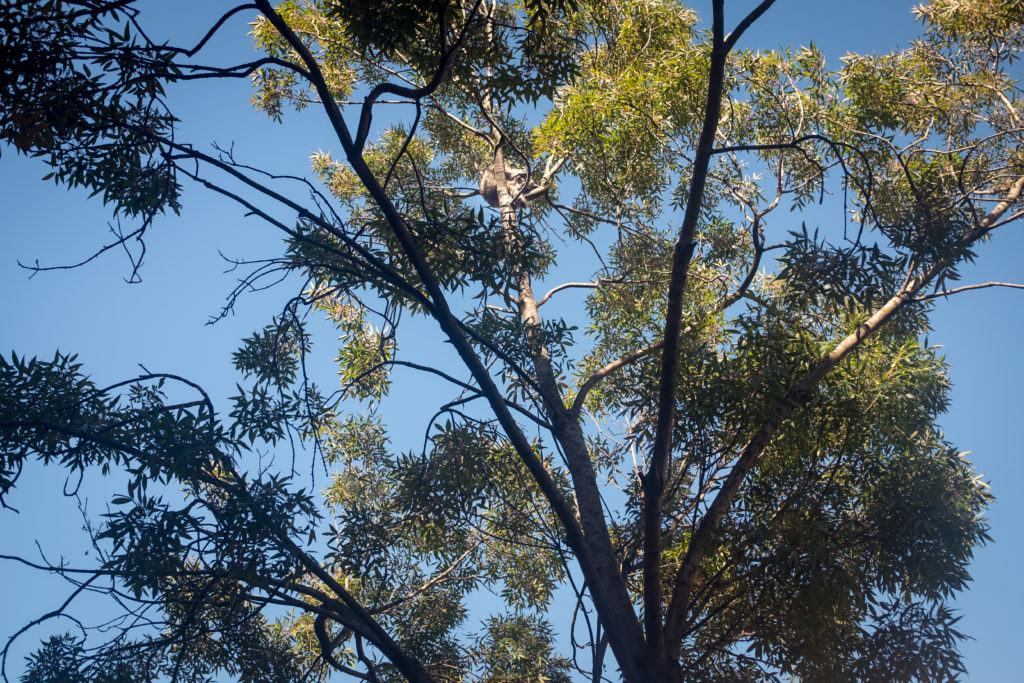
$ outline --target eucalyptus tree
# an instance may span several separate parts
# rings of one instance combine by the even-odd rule
[[[178,210],[185,184],[219,193],[285,235],[286,251],[254,268],[247,283],[291,273],[303,286],[234,355],[242,384],[225,420],[200,385],[177,375],[149,374],[102,387],[70,356],[0,360],[0,494],[9,493],[28,461],[122,473],[128,483],[109,514],[89,526],[101,561],[97,567],[52,567],[80,591],[107,591],[124,611],[115,628],[53,636],[30,660],[23,680],[203,680],[223,674],[243,680],[572,680],[946,680],[963,671],[949,598],[966,585],[972,549],[986,540],[986,488],[937,425],[949,399],[943,358],[924,341],[934,300],[999,283],[958,284],[959,268],[996,229],[1018,222],[1024,179],[1020,88],[1010,68],[1024,46],[1020,0],[936,0],[915,9],[923,34],[899,53],[846,57],[835,72],[815,47],[774,50],[745,45],[744,33],[775,1],[689,8],[671,0],[383,0],[255,1],[228,8],[198,45],[178,46],[149,37],[144,4],[127,0],[3,0],[2,137],[18,151],[43,158],[59,182],[92,189],[131,227],[117,241],[142,240],[159,215]],[[211,78],[252,78],[254,106],[288,126],[291,109],[316,108],[334,131],[305,178],[285,177],[180,139],[164,85]],[[320,498],[287,473],[258,466],[255,453],[286,447],[301,439],[332,473]],[[424,373],[438,408],[427,424],[388,426],[379,407],[405,389],[399,369]],[[306,370],[314,318],[327,320],[340,336],[338,390],[324,389]],[[260,57],[213,65],[203,58],[209,39],[247,16]],[[441,363],[416,342],[427,323],[454,353]],[[424,435],[422,450],[394,449],[391,438],[414,428]]]

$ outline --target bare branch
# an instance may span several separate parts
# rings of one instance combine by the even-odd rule
[[[962,292],[982,289],[994,287],[1001,287],[1017,289],[1024,289],[1024,284],[1009,283],[1001,282],[987,282],[979,284],[968,285],[936,292],[926,295],[915,297],[909,300],[915,302],[920,302],[942,297],[947,297]]]
[[[725,37],[724,47],[726,52],[731,51],[735,44],[747,29],[759,18],[774,4],[775,0],[763,0],[760,4],[740,21],[736,28]]]
[[[639,360],[656,350],[661,349],[664,345],[664,341],[660,341],[625,355],[609,363],[594,373],[591,377],[586,380],[577,393],[570,410],[574,415],[578,415],[582,409],[587,395],[601,380],[618,370]]]
[[[563,290],[573,288],[582,288],[595,289],[601,284],[600,280],[596,282],[570,282],[559,285],[550,290],[538,300],[536,305],[539,307],[545,303],[556,293]]]

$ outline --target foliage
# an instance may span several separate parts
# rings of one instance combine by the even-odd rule
[[[916,9],[924,34],[903,50],[884,55],[849,55],[831,72],[819,49],[739,50],[736,40],[774,1],[764,0],[730,31],[717,0],[705,16],[672,0],[285,2],[275,8],[264,0],[230,10],[210,31],[229,30],[235,12],[257,9],[251,32],[262,57],[233,65],[203,63],[204,50],[151,42],[134,2],[7,0],[0,5],[4,55],[0,133],[17,151],[42,157],[62,183],[87,186],[140,226],[127,237],[142,238],[156,213],[176,209],[186,179],[229,197],[286,235],[286,253],[255,267],[245,286],[274,271],[303,281],[271,323],[244,339],[233,360],[240,384],[226,420],[200,386],[179,376],[150,374],[102,387],[72,357],[0,359],[0,503],[30,461],[124,475],[125,489],[89,528],[102,557],[97,568],[49,567],[72,582],[106,590],[126,612],[119,630],[53,636],[30,658],[23,680],[325,680],[335,674],[375,681],[681,680],[953,680],[963,671],[950,598],[966,586],[972,550],[986,540],[987,488],[938,427],[949,393],[944,360],[925,341],[932,301],[958,292],[959,268],[995,230],[1019,219],[1024,178],[1020,88],[1009,69],[1024,48],[1020,0],[935,0]],[[178,140],[163,85],[195,79],[252,77],[254,107],[285,123],[289,107],[321,109],[337,137],[312,158],[311,182],[264,173]],[[413,370],[434,382],[421,398],[437,408],[427,425],[385,425],[386,405]],[[308,373],[314,315],[325,319],[338,335],[338,391],[323,390]],[[319,497],[303,490],[308,481],[265,465],[263,454],[304,444],[331,474]],[[538,189],[527,208],[508,191],[507,168],[527,168]],[[500,206],[484,208],[475,189],[483,168],[495,164]],[[424,329],[433,329],[453,354],[442,361],[419,342]],[[581,291],[586,300],[549,314],[546,303]],[[395,448],[414,430],[424,430],[421,449]],[[533,286],[581,276],[538,297]]]
[[[167,149],[159,140],[170,133],[173,117],[162,107],[163,83],[176,74],[172,51],[147,44],[124,18],[136,11],[119,3],[84,2],[80,3],[5,1],[2,21],[2,52],[5,64],[0,88],[5,104],[0,120],[0,137],[18,151],[44,157],[58,183],[89,188],[121,214],[150,218],[154,212],[177,209],[179,189],[172,164],[163,156]]]

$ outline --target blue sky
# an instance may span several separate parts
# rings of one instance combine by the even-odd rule
[[[51,357],[56,349],[76,352],[99,383],[113,382],[137,373],[141,364],[154,371],[176,372],[202,383],[216,396],[227,397],[235,387],[229,359],[240,338],[269,321],[293,288],[243,296],[234,313],[214,326],[205,325],[238,280],[222,257],[259,258],[280,252],[280,238],[269,228],[198,188],[188,188],[181,216],[160,219],[149,237],[142,284],[125,284],[130,267],[125,256],[114,252],[80,269],[29,275],[16,261],[58,265],[76,261],[107,240],[108,213],[95,198],[39,180],[47,169],[4,148],[0,166],[0,304],[5,324],[0,330],[0,352]],[[1018,580],[1024,555],[1024,447],[1016,429],[1024,416],[1024,360],[1020,357],[1024,332],[1024,291],[988,290],[960,295],[937,305],[931,342],[944,346],[954,387],[952,409],[942,422],[948,438],[967,451],[998,499],[989,510],[994,543],[980,550],[972,567],[974,584],[956,603],[963,614],[962,629],[976,639],[963,644],[971,681],[1022,681],[1017,649],[1024,607],[1024,583]],[[282,127],[249,108],[246,82],[190,84],[172,91],[172,103],[183,123],[181,137],[201,145],[234,143],[243,161],[297,173],[307,168],[310,153],[333,146],[330,127],[313,111],[287,116]],[[781,0],[741,41],[741,47],[818,44],[833,61],[848,51],[888,51],[917,34],[908,2],[892,0],[831,1]],[[0,553],[37,556],[34,539],[55,558],[63,554],[70,562],[87,562],[76,500],[59,496],[63,475],[30,469],[10,502],[22,512],[0,511]],[[9,564],[0,564],[0,637],[5,637],[30,619],[57,606],[65,595],[61,584]],[[977,265],[964,270],[964,283],[991,280],[1024,282],[1024,227],[1006,228],[980,249]],[[212,18],[217,10],[197,2],[152,3],[161,18],[155,25],[172,35],[197,37],[207,21],[194,19],[193,12]],[[241,23],[214,46],[243,60],[253,53]],[[8,671],[19,674],[23,653],[51,631],[70,627],[36,628],[13,653]],[[93,476],[86,481],[91,510],[98,511],[108,484]],[[397,398],[397,410],[419,416],[415,392]],[[726,5],[732,23],[754,2],[733,0]],[[320,369],[330,377],[331,348],[322,348]],[[710,2],[696,2],[694,8],[706,15]],[[417,427],[408,446],[423,436]]]

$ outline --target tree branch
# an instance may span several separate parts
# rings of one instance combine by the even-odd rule
[[[543,295],[541,299],[536,302],[536,306],[539,307],[548,301],[555,293],[571,288],[585,288],[594,289],[598,287],[601,281],[597,282],[574,282],[564,283],[553,288]]]
[[[577,555],[583,572],[609,597],[600,599],[614,602],[616,608],[609,610],[621,620],[636,619],[624,583],[612,555],[593,552],[590,543],[599,543],[610,547],[610,540],[591,539],[585,536],[572,509],[505,404],[503,396],[465,336],[460,322],[453,314],[434,273],[421,254],[403,218],[363,158],[351,136],[336,104],[331,97],[315,60],[291,29],[273,9],[267,0],[257,0],[261,9],[307,64],[314,84],[354,171],[377,205],[424,286],[430,301],[430,311],[475,379],[515,450],[535,480],[565,530],[565,541]],[[638,637],[624,637],[615,642],[617,654],[621,653],[625,659],[624,667],[630,667],[630,651],[638,658],[642,648]],[[637,675],[627,677],[637,681],[643,680]]]
[[[380,83],[373,88],[363,102],[355,142],[355,150],[361,154],[367,138],[372,119],[372,108],[379,97],[385,94],[394,94],[415,100],[419,100],[432,94],[442,83],[450,71],[470,34],[470,25],[479,10],[482,0],[477,0],[462,27],[461,34],[449,49],[446,38],[448,29],[446,17],[447,5],[442,6],[438,14],[439,46],[439,66],[430,82],[419,88],[412,88],[392,83]]]
[[[519,314],[524,325],[542,401],[551,426],[552,433],[562,449],[571,476],[583,532],[582,544],[574,550],[589,584],[594,587],[591,595],[607,624],[612,647],[628,681],[643,681],[647,676],[645,664],[638,658],[642,652],[642,632],[631,603],[606,523],[603,503],[584,435],[577,419],[566,409],[551,363],[549,352],[543,342],[540,316],[529,273],[521,271],[514,273],[517,285]],[[499,145],[495,152],[494,168],[505,240],[511,243],[519,239],[513,199],[506,182],[504,156]],[[501,133],[496,128],[495,135],[500,137]]]
[[[728,49],[724,39],[724,0],[713,0],[712,40],[706,106],[694,161],[684,218],[674,248],[666,310],[654,443],[647,472],[643,478],[643,509],[644,553],[643,563],[644,621],[646,636],[646,654],[649,661],[666,675],[671,664],[666,657],[662,617],[661,546],[662,502],[672,443],[672,431],[675,415],[675,376],[678,363],[683,297],[689,268],[696,245],[695,238],[719,120],[724,90],[725,65]]]
[[[1001,287],[1017,289],[1024,289],[1024,284],[1009,283],[1001,282],[989,282],[980,284],[968,285],[945,290],[926,295],[915,297],[910,300],[914,302],[922,302],[941,297],[947,297],[951,295],[967,291],[996,287]]]
[[[8,681],[6,673],[6,666],[7,658],[11,645],[24,633],[30,629],[50,619],[65,616],[64,612],[74,599],[84,592],[93,581],[102,574],[96,573],[79,585],[76,588],[60,606],[53,610],[44,614],[24,625],[13,634],[9,636],[7,640],[0,656],[0,671],[5,682]]]
[[[780,402],[772,414],[761,426],[744,448],[704,517],[694,531],[674,583],[671,599],[666,616],[665,633],[666,644],[670,656],[678,657],[694,579],[711,537],[718,528],[750,469],[765,450],[784,421],[810,397],[812,391],[838,363],[889,320],[905,305],[914,301],[914,295],[926,286],[953,263],[947,260],[935,263],[918,276],[909,279],[899,291],[853,332],[840,341]],[[990,231],[1004,213],[1019,200],[1024,189],[1024,175],[1009,188],[1005,196],[961,241],[961,247],[969,247]]]
[[[570,410],[573,415],[579,415],[585,402],[586,396],[602,379],[616,371],[639,360],[654,351],[664,346],[664,341],[660,341],[625,355],[609,363],[597,371],[585,381],[577,393]]]

